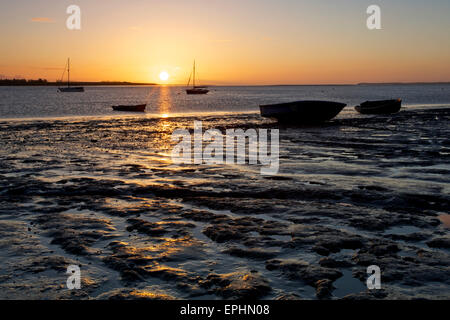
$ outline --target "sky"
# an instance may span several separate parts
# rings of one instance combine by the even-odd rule
[[[67,57],[71,58],[71,79],[81,81],[124,81],[181,84],[187,83],[194,59],[197,63],[198,78],[201,84],[243,85],[294,84],[340,84],[366,82],[417,82],[450,81],[450,1],[446,0],[314,0],[126,0],[16,0],[0,2],[0,77],[44,78],[53,81],[60,79]],[[366,25],[368,5],[380,5],[382,30],[369,30]],[[66,29],[67,8],[72,3],[81,8],[81,30]],[[158,76],[164,71],[170,75],[165,82]]]

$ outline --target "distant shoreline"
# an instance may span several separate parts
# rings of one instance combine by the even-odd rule
[[[36,80],[0,80],[0,86],[53,86],[66,87],[68,83],[64,82],[51,82]],[[70,82],[70,86],[119,86],[123,85],[136,86],[141,86],[158,85],[155,83],[145,83],[113,81],[101,81],[99,82]]]
[[[229,86],[282,86],[355,86],[376,85],[380,86],[399,85],[450,85],[450,82],[386,82],[374,83],[370,83],[362,82],[364,83],[360,83],[336,84],[284,84],[279,84],[257,85],[226,85]],[[220,85],[215,85],[218,86]]]
[[[450,82],[389,82],[385,83],[359,83],[356,85],[449,85],[450,83]]]

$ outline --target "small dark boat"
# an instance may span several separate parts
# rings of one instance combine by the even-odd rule
[[[362,114],[391,114],[399,112],[401,108],[402,100],[400,99],[395,99],[391,100],[369,101],[364,102],[360,105],[355,107],[356,111]]]
[[[337,102],[327,101],[316,101],[312,100],[310,101],[300,101],[285,103],[260,106],[261,116],[270,118],[274,118],[281,122],[285,122],[303,124],[314,123],[318,123],[330,120],[339,114],[346,105],[346,104]]]
[[[113,110],[117,111],[134,112],[144,112],[146,107],[146,104],[142,104],[140,105],[124,105],[112,106]]]

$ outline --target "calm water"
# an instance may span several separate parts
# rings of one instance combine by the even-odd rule
[[[126,87],[86,87],[86,93],[58,93],[56,87],[0,87],[0,118],[25,118],[46,117],[118,115],[110,107],[116,104],[129,104],[148,103],[147,114],[170,114],[177,113],[257,111],[260,104],[283,102],[305,99],[315,99],[334,100],[344,102],[351,106],[356,105],[366,100],[403,97],[404,105],[411,107],[429,105],[450,105],[450,84],[437,84],[435,85],[384,85],[346,86],[275,86],[253,87],[211,87],[211,92],[204,96],[189,96],[185,94],[184,87]],[[340,116],[353,114],[353,108],[347,108]]]

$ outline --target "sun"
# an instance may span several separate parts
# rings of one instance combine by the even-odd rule
[[[169,75],[166,71],[162,71],[159,75],[160,80],[165,81],[167,81],[169,79]]]

